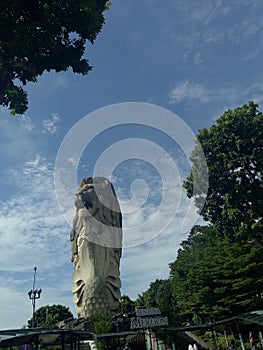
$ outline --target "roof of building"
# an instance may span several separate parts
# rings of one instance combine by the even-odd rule
[[[32,328],[27,329],[0,330],[0,348],[16,346],[26,344],[36,343],[41,344],[55,345],[64,343],[65,344],[70,343],[75,340],[92,340],[96,339],[96,335],[90,332],[77,330],[54,329]]]

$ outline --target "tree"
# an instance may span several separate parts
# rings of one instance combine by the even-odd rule
[[[110,332],[112,327],[112,323],[110,319],[105,315],[101,314],[95,314],[89,317],[90,325],[89,330],[94,333],[97,334],[109,333]],[[98,350],[102,350],[105,348],[107,348],[106,344],[107,344],[106,340],[102,339],[103,340],[98,340],[97,344]]]
[[[211,315],[217,319],[223,319],[229,317],[238,315],[252,310],[261,309],[263,305],[262,292],[262,282],[263,270],[262,251],[258,246],[247,243],[241,244],[237,242],[230,242],[227,238],[223,239],[218,237],[215,226],[195,226],[192,230],[188,239],[182,242],[178,254],[176,261],[170,265],[171,271],[170,273],[173,292],[177,299],[177,303],[182,321],[188,319],[199,318],[200,322],[208,322]]]
[[[135,309],[135,302],[133,300],[132,301],[128,295],[122,295],[120,301],[120,306],[122,315],[126,314],[127,316],[129,313],[133,313]]]
[[[244,240],[251,239],[258,243],[262,242],[263,185],[262,181],[263,169],[263,114],[259,112],[255,103],[250,102],[233,110],[229,110],[224,113],[209,130],[205,129],[199,130],[197,139],[202,148],[205,155],[209,174],[209,184],[207,193],[202,193],[202,181],[200,181],[201,185],[200,190],[193,192],[193,188],[194,184],[198,183],[198,170],[202,164],[199,155],[199,146],[196,146],[191,155],[191,161],[194,163],[192,169],[187,179],[184,183],[188,197],[194,196],[196,204],[203,218],[218,226],[220,234],[224,234],[234,239],[240,239]],[[205,205],[202,207],[200,199],[206,195]]]
[[[111,320],[105,315],[99,314],[95,314],[89,317],[90,325],[90,331],[94,332],[96,334],[106,333],[110,332],[112,324],[111,325]]]
[[[34,318],[34,323],[35,323],[37,327],[46,328],[56,328],[58,327],[58,323],[68,318],[73,318],[73,314],[71,312],[68,307],[60,305],[60,304],[57,305],[53,304],[55,305],[49,306],[49,305],[41,307],[37,310],[35,311]],[[28,321],[28,328],[32,327],[32,319],[31,319],[29,320]]]
[[[27,95],[22,86],[16,84],[19,80],[23,86],[28,82],[36,82],[38,77],[45,71],[55,70],[56,72],[65,71],[71,67],[74,73],[87,74],[91,69],[87,59],[83,58],[85,49],[85,44],[87,40],[93,43],[101,29],[104,22],[103,12],[110,2],[104,0],[29,0],[25,1],[1,0],[0,5],[0,104],[9,108],[12,114],[22,114],[26,111],[28,103]]]
[[[176,299],[173,297],[171,283],[170,279],[156,279],[155,281],[150,283],[150,287],[146,291],[141,294],[143,295],[139,295],[135,303],[137,307],[145,307],[149,308],[151,307],[155,307],[159,308],[162,314],[168,316],[169,321],[170,325],[176,323],[177,316],[176,311],[177,311],[176,304]]]

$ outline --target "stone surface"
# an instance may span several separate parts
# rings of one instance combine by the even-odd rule
[[[113,187],[108,179],[101,177],[95,178],[86,178],[82,180],[80,187],[76,192],[75,199],[76,214],[73,221],[73,228],[70,235],[72,254],[72,260],[74,267],[72,291],[78,317],[82,317],[86,318],[97,313],[109,315],[119,312],[120,289],[121,284],[119,268],[122,249],[122,217],[118,201]]]

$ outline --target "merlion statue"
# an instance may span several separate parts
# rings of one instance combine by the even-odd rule
[[[119,312],[120,289],[121,285],[119,268],[122,249],[122,217],[118,201],[113,187],[110,181],[103,177],[92,177],[82,179],[80,187],[76,192],[75,199],[76,214],[73,221],[73,228],[70,235],[72,251],[72,261],[74,265],[73,282],[73,298],[76,305],[77,316],[86,318],[92,315],[97,314],[111,315]]]

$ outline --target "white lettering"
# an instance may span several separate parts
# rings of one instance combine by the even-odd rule
[[[168,318],[166,317],[147,317],[143,318],[137,317],[132,317],[131,320],[130,328],[132,329],[139,328],[146,328],[160,326],[168,326]]]

